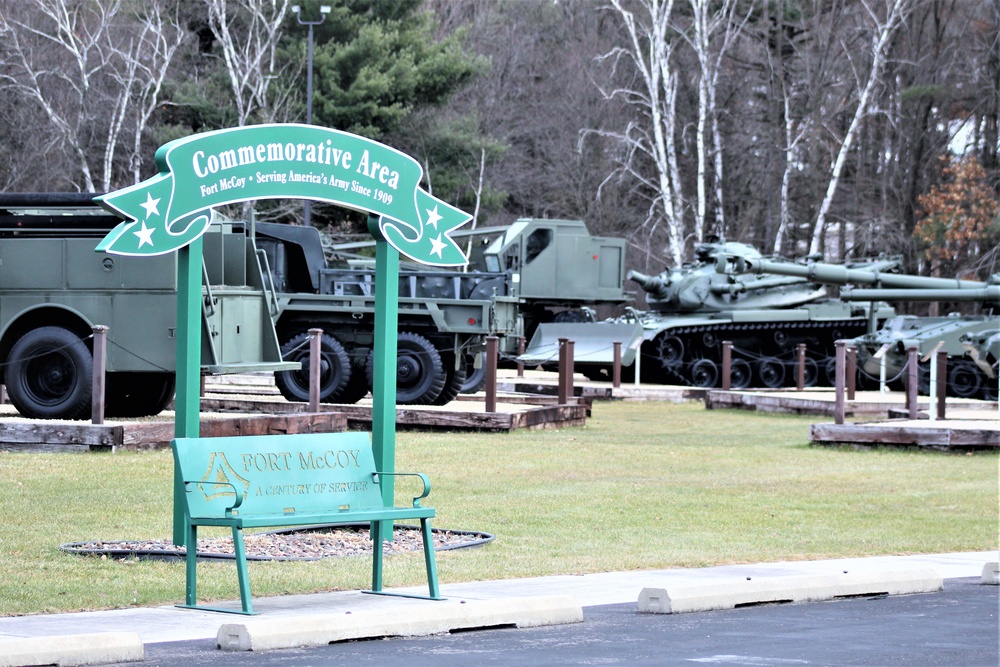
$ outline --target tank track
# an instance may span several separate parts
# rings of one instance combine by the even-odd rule
[[[732,367],[731,386],[738,388],[750,386],[775,388],[795,385],[798,343],[806,343],[806,386],[832,384],[835,358],[835,340],[858,337],[867,331],[867,320],[849,319],[818,322],[788,322],[726,323],[676,327],[663,330],[642,346],[641,372],[643,381],[665,384],[680,384],[706,388],[721,386],[722,341],[732,342]]]

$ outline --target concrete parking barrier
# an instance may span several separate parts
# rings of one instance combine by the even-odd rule
[[[912,570],[880,573],[843,571],[834,573],[774,577],[747,577],[730,581],[715,581],[703,584],[686,583],[666,588],[647,587],[641,591],[638,601],[638,612],[666,614],[725,609],[756,604],[828,600],[840,597],[852,597],[872,595],[889,595],[937,591],[943,589],[943,578],[933,570]]]
[[[409,613],[397,606],[381,610],[372,609],[297,617],[254,618],[241,623],[230,623],[220,626],[217,637],[218,648],[225,650],[259,651],[273,649],[324,645],[338,641],[367,638],[428,635],[462,629],[509,627],[529,627],[579,622],[583,620],[582,607],[573,596],[535,596],[531,597],[484,600],[450,600],[419,603],[419,612]]]
[[[109,632],[101,633],[33,637],[29,638],[13,637],[0,637],[0,667],[21,667],[29,665],[58,665],[62,667],[143,661],[145,656],[143,644],[135,632]]]
[[[992,585],[1000,585],[1000,562],[996,561],[985,563],[982,572],[981,583]]]

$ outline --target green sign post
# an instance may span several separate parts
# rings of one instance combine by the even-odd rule
[[[179,139],[160,146],[154,157],[160,173],[144,182],[95,198],[103,207],[125,219],[98,244],[96,251],[133,256],[157,255],[178,251],[177,384],[175,437],[199,437],[202,270],[201,237],[210,225],[212,207],[261,199],[307,199],[335,204],[369,213],[369,229],[376,241],[376,284],[374,398],[372,438],[376,467],[389,473],[394,470],[395,436],[395,374],[399,255],[433,266],[462,266],[468,261],[449,234],[472,217],[419,188],[423,171],[418,161],[386,145],[352,134],[310,125],[270,124],[220,130]],[[181,545],[183,520],[175,504],[174,542]],[[393,503],[393,477],[385,476],[381,487],[387,503]]]

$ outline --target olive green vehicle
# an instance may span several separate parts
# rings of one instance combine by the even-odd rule
[[[648,310],[627,309],[624,315],[602,322],[541,324],[521,360],[528,364],[555,365],[559,337],[574,340],[575,369],[593,380],[610,380],[615,341],[621,344],[622,378],[632,380],[638,371],[643,382],[710,388],[720,386],[724,340],[731,343],[730,387],[756,386],[775,388],[793,383],[797,345],[806,344],[805,385],[810,386],[833,382],[835,340],[858,336],[895,313],[887,304],[851,304],[832,297],[822,283],[811,278],[805,263],[773,259],[770,265],[792,268],[793,274],[749,271],[765,260],[755,248],[744,244],[715,239],[696,245],[693,260],[652,277],[631,271],[627,276],[645,291]],[[883,272],[897,267],[897,259],[867,261],[863,265]]]
[[[503,229],[478,230],[479,239],[471,244],[470,263],[466,270],[433,270],[404,262],[400,269],[398,310],[397,403],[445,405],[459,394],[480,390],[485,380],[483,353],[487,336],[498,336],[502,355],[517,351],[517,339],[544,321],[584,321],[592,316],[591,305],[624,303],[624,240],[591,236],[582,220],[522,219]],[[275,323],[284,360],[302,362],[304,370],[275,373],[276,386],[288,400],[308,400],[309,329],[322,329],[320,401],[334,403],[355,403],[371,389],[373,362],[375,273],[366,262],[348,257],[343,245],[326,253],[317,229],[261,222],[256,225],[256,241],[267,256],[275,292]]]
[[[92,203],[93,194],[0,194],[0,372],[11,402],[23,416],[41,419],[82,419],[91,415],[93,366],[93,327],[107,326],[105,415],[109,417],[137,417],[160,413],[173,399],[176,365],[177,253],[147,257],[127,257],[95,252],[95,246],[120,220]],[[202,348],[202,374],[213,374],[294,367],[281,362],[258,252],[248,226],[216,216],[204,238]]]
[[[939,317],[899,315],[887,319],[883,325],[849,338],[849,344],[857,349],[858,368],[861,380],[871,386],[878,385],[884,373],[887,383],[899,387],[905,386],[910,347],[918,352],[918,390],[927,395],[930,389],[930,354],[941,350],[948,354],[946,383],[948,395],[964,398],[995,399],[997,394],[996,371],[1000,342],[996,337],[1000,322],[1000,273],[985,282],[893,273],[871,267],[852,268],[819,262],[796,264],[757,258],[736,258],[726,267],[750,275],[764,274],[797,277],[823,284],[861,286],[842,289],[839,296],[842,301],[855,304],[886,302],[961,302],[981,304],[980,315],[951,314]]]

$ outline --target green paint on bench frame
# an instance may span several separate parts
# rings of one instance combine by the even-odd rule
[[[355,432],[205,438],[175,438],[171,443],[176,471],[182,481],[186,554],[186,598],[183,607],[232,613],[253,614],[242,529],[330,523],[370,522],[373,541],[373,573],[370,593],[388,595],[382,590],[383,556],[383,527],[393,520],[420,519],[429,592],[428,596],[402,595],[440,601],[430,520],[436,511],[419,503],[430,493],[430,480],[422,473],[381,473],[375,470],[370,433]],[[198,526],[226,526],[232,529],[242,610],[199,606],[196,597],[197,531]],[[379,476],[415,476],[423,482],[423,493],[413,498],[412,507],[395,507],[383,501]]]

